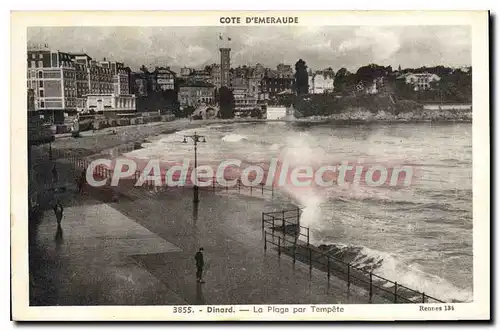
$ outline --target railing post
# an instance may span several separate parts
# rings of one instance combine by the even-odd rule
[[[264,213],[262,213],[262,231],[264,231],[264,226],[265,228],[264,221]]]
[[[265,230],[264,235],[264,241],[265,239],[264,245],[264,249],[266,252],[267,248],[267,233]]]
[[[271,188],[272,200],[274,196],[274,185],[272,182],[271,187]]]
[[[278,236],[278,254],[280,257],[281,253],[281,238],[282,237]]]
[[[238,178],[238,193],[240,193],[241,187],[241,182]]]
[[[264,183],[261,183],[262,196],[264,193]]]
[[[348,264],[347,275],[347,283],[349,289],[350,287],[350,264]]]
[[[309,238],[310,234],[310,230],[308,226],[307,231],[307,246],[309,246],[310,242]]]
[[[422,292],[422,303],[425,303],[425,294],[426,293]]]
[[[330,279],[330,259],[328,254],[327,256],[327,275],[329,281]]]
[[[285,222],[285,212],[286,211],[282,210],[282,226],[283,230],[282,230],[284,234],[286,233]]]
[[[372,272],[370,272],[370,277],[369,292],[369,297],[371,303],[372,300],[373,291],[372,288]]]
[[[254,186],[250,185],[250,192],[252,195],[252,191],[253,187]]]
[[[296,246],[294,242],[293,251],[293,263],[295,266],[296,260]]]
[[[215,184],[216,180],[215,177],[211,180],[213,181],[212,186],[214,192],[215,190]]]
[[[275,218],[273,214],[272,217],[272,228],[273,234],[274,236],[275,224]]]
[[[394,303],[397,303],[397,290],[398,286],[397,282],[395,282],[394,291]]]
[[[310,247],[309,249],[309,269],[311,273],[312,270],[312,251]]]

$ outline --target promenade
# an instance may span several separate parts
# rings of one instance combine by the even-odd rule
[[[40,224],[30,258],[30,270],[32,281],[30,292],[31,304],[38,305],[123,305],[222,304],[310,304],[368,303],[367,292],[352,285],[349,291],[344,281],[334,277],[328,283],[325,273],[314,269],[310,273],[308,265],[300,263],[293,264],[291,258],[278,255],[272,248],[264,252],[261,225],[261,211],[284,207],[259,198],[223,192],[215,193],[201,190],[199,208],[193,208],[191,189],[172,189],[157,196],[148,195],[145,190],[129,192],[125,191],[111,199],[110,192],[88,188],[83,195],[76,193],[76,187],[67,181],[68,189],[64,199],[65,208],[61,231],[57,230],[54,213],[47,210]],[[194,255],[199,247],[204,247],[206,284],[196,284]]]

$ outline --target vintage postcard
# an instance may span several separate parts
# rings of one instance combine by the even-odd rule
[[[14,320],[110,320],[199,321],[320,320],[335,321],[416,320],[490,320],[489,72],[488,11],[348,12],[261,12],[13,12],[11,24],[11,163],[12,315]]]

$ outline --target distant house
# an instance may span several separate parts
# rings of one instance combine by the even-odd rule
[[[332,93],[334,89],[334,75],[329,73],[326,71],[317,71],[314,73],[310,73],[309,78],[309,94],[319,94]]]
[[[197,107],[202,104],[206,104],[208,105],[214,103],[214,85],[206,82],[200,81],[185,81],[179,83],[178,100],[181,106]]]
[[[154,72],[153,71],[153,75],[156,81],[156,85],[160,91],[164,91],[173,90],[175,89],[175,85],[176,73],[172,71],[169,67],[163,68],[165,67],[159,67],[161,68],[156,68]]]
[[[406,73],[396,78],[399,79],[404,79],[405,83],[413,86],[414,91],[425,90],[431,89],[431,83],[439,81],[440,79],[439,75],[428,73]]]

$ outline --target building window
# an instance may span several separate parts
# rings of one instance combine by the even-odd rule
[[[40,108],[45,108],[45,104],[44,101],[41,101],[40,104]]]
[[[44,90],[40,90],[39,92],[39,96],[43,98],[44,96]]]
[[[43,81],[39,81],[39,87],[42,88],[44,87]]]
[[[36,59],[36,54],[32,53],[32,59]]]
[[[39,54],[39,59],[42,60],[43,58],[43,54]]]
[[[31,66],[32,68],[36,68],[36,61],[31,61]]]
[[[40,71],[38,73],[38,78],[43,78],[43,73],[44,72]]]
[[[43,67],[43,61],[38,61],[38,65],[39,67]]]

